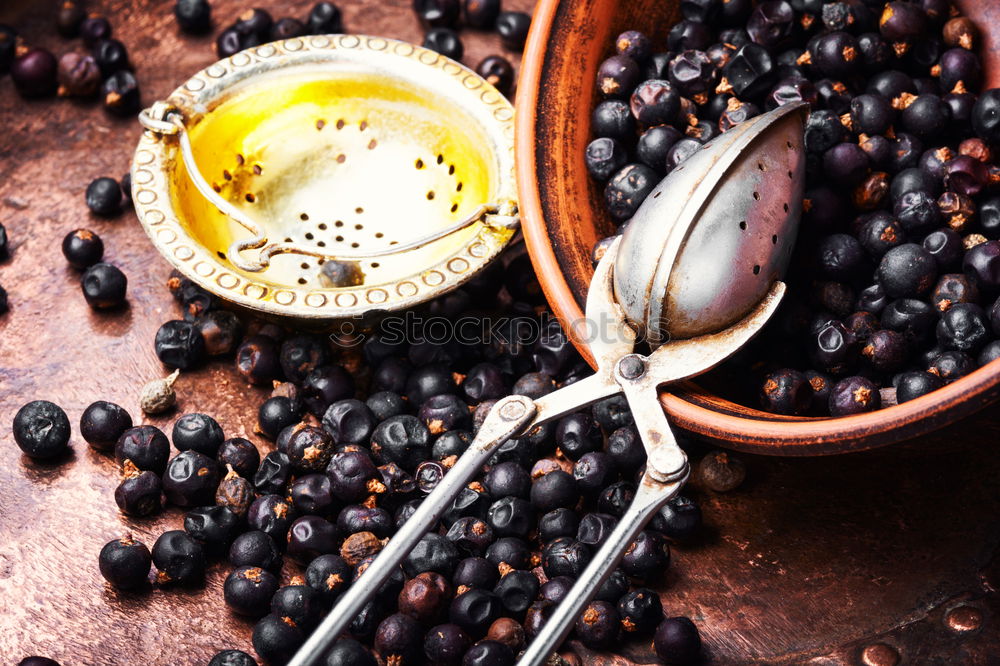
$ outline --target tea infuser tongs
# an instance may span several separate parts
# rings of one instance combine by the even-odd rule
[[[471,481],[502,442],[528,433],[532,428],[619,393],[625,394],[648,459],[631,505],[518,661],[521,666],[540,666],[562,642],[578,616],[653,514],[678,493],[690,474],[687,458],[675,439],[658,398],[657,388],[706,372],[741,349],[775,313],[786,288],[778,279],[788,261],[795,234],[803,184],[801,141],[804,105],[795,104],[777,108],[720,136],[666,178],[640,208],[626,232],[612,243],[596,268],[587,298],[584,323],[598,334],[587,341],[597,366],[595,374],[535,400],[519,395],[504,397],[491,409],[466,452],[393,537],[360,578],[351,585],[288,665],[309,666],[316,664],[423,536],[435,526],[459,492]],[[705,284],[712,285],[711,275],[690,281],[691,255],[705,272],[724,273],[722,294],[705,294]],[[647,355],[635,352],[641,336],[656,348]],[[674,329],[699,333],[668,340]],[[681,202],[674,197],[680,192],[688,196]],[[769,187],[767,200],[759,193]]]

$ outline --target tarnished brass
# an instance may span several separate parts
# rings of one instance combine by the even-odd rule
[[[513,111],[505,98],[478,75],[438,54],[404,42],[353,35],[334,35],[285,40],[249,49],[206,68],[140,116],[146,128],[133,162],[133,197],[140,220],[159,251],[184,274],[224,299],[261,312],[301,319],[333,320],[411,307],[458,286],[490,262],[514,235],[518,219],[513,170]],[[332,259],[358,260],[364,279],[361,285],[333,288],[320,280],[321,264]]]

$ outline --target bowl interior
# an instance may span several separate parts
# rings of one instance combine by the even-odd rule
[[[635,0],[626,4],[611,0],[539,0],[518,86],[518,180],[524,232],[532,260],[550,305],[566,327],[583,318],[583,307],[593,272],[591,254],[595,242],[615,231],[604,207],[603,190],[589,178],[582,155],[590,137],[589,118],[597,99],[596,70],[612,50],[615,36],[628,29],[644,30],[662,46],[667,28],[680,18],[678,0]],[[660,399],[675,425],[733,448],[779,455],[815,455],[864,449],[912,437],[939,428],[1000,398],[1000,361],[996,361],[941,389],[909,402],[870,413],[840,418],[811,418],[774,415],[729,399],[724,382],[703,379],[674,385]],[[1000,23],[1000,4],[968,0],[956,2],[983,32],[984,88],[998,85],[996,26]],[[582,355],[593,363],[587,346],[574,338]]]
[[[460,107],[445,103],[430,90],[407,81],[352,67],[332,68],[309,65],[267,72],[231,87],[202,114],[190,119],[189,134],[200,172],[217,193],[257,221],[268,235],[268,242],[296,243],[323,252],[376,250],[390,247],[457,223],[497,194],[498,165],[482,126]],[[192,237],[236,270],[225,256],[232,242],[252,235],[198,194],[181,160],[172,176],[173,203],[181,221]],[[459,250],[477,231],[470,227],[428,246],[393,257],[376,257],[360,262],[368,285],[394,281],[412,273],[415,266],[431,266]],[[257,277],[274,285],[318,286],[319,258],[291,254],[275,255],[271,266]]]

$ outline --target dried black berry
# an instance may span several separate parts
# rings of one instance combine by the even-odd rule
[[[507,59],[498,55],[491,55],[483,59],[476,68],[475,72],[504,95],[509,97],[513,91],[515,80],[515,72],[513,67]],[[490,0],[467,0],[466,6],[473,4],[489,4]]]
[[[30,98],[49,96],[57,91],[57,81],[58,63],[54,55],[45,49],[37,48],[30,48],[22,54],[16,57],[10,66],[9,72],[17,90],[23,97]]]
[[[291,460],[288,455],[280,451],[272,451],[264,457],[253,479],[254,486],[258,493],[267,494],[284,494],[293,472]]]
[[[280,571],[283,561],[281,554],[274,541],[267,533],[257,530],[252,530],[237,536],[233,541],[228,552],[228,559],[231,564],[237,567],[248,566],[259,567],[275,573]]]
[[[131,417],[125,409],[113,403],[102,401],[97,401],[88,406],[81,416],[80,425],[80,432],[84,439],[95,449],[101,451],[111,451],[123,433],[133,425]]]
[[[306,27],[311,34],[331,34],[344,32],[341,12],[337,6],[330,2],[319,2],[312,7],[306,21]]]
[[[863,377],[856,376],[847,378],[835,384],[831,392],[829,400],[830,413],[834,416],[841,416],[877,410],[881,407],[881,400],[878,386],[870,380]]]
[[[204,340],[197,328],[193,323],[181,320],[171,320],[161,325],[156,334],[154,344],[157,356],[163,364],[170,368],[177,368],[183,370],[195,368],[203,362],[205,354],[205,347]]]
[[[121,42],[115,39],[105,39],[97,43],[92,50],[92,54],[103,76],[108,77],[121,70],[131,69],[126,48]]]
[[[290,525],[287,541],[287,554],[295,559],[303,561],[310,561],[321,555],[332,554],[337,551],[338,535],[334,525],[320,516],[308,515],[299,518]]]
[[[116,588],[125,589],[134,589],[147,584],[152,561],[149,549],[142,543],[128,536],[108,542],[102,549],[99,556],[99,566],[102,576]]]
[[[126,460],[130,461],[140,470],[148,470],[160,475],[166,470],[170,452],[170,446],[169,441],[164,433],[156,427],[150,424],[126,429],[120,436],[115,445],[115,458],[119,465],[124,465]]]
[[[67,38],[73,38],[79,35],[81,25],[86,18],[86,12],[81,3],[74,0],[64,0],[60,5],[56,15],[56,24],[57,30],[62,37]]]
[[[197,584],[203,582],[206,564],[203,549],[192,537],[182,530],[174,530],[163,533],[156,541],[152,549],[152,561],[158,571],[156,581],[162,584],[173,583],[184,585]]]
[[[257,662],[248,654],[240,650],[224,650],[213,656],[208,665],[209,666],[258,666]]]
[[[123,479],[116,489],[114,495],[117,506],[124,514],[141,517],[157,514],[162,508],[162,482],[160,477],[157,473],[150,471],[140,471],[132,462],[127,460],[123,466]]]
[[[255,445],[247,439],[236,437],[224,441],[217,451],[217,459],[221,467],[231,466],[236,473],[247,479],[252,479],[260,464],[260,455]]]
[[[177,0],[174,7],[174,14],[180,28],[185,32],[191,34],[203,34],[211,30],[212,23],[211,18],[211,7],[208,0]]]
[[[172,439],[174,446],[180,451],[193,450],[215,458],[225,438],[221,426],[211,417],[204,414],[192,413],[183,415],[175,422],[172,432]]]
[[[83,270],[99,262],[103,255],[104,247],[101,238],[92,231],[85,229],[78,229],[67,234],[62,243],[62,251],[70,265],[79,270]]]
[[[297,516],[291,504],[282,497],[274,494],[259,496],[251,505],[247,515],[248,524],[254,529],[264,532],[274,539],[275,543],[283,547],[286,542],[288,529]]]
[[[94,214],[104,217],[110,217],[118,214],[121,210],[122,198],[122,193],[119,183],[110,177],[101,177],[94,180],[88,185],[85,198],[87,206]]]
[[[220,480],[220,473],[218,462],[192,449],[181,453],[170,460],[163,475],[163,489],[168,501],[177,506],[185,507],[211,505],[214,501],[215,493]]]
[[[519,52],[523,50],[531,23],[531,17],[528,13],[513,11],[503,11],[498,15],[495,26],[504,47],[510,50]]]
[[[424,48],[429,49],[454,60],[461,60],[464,50],[462,42],[457,32],[447,27],[436,27],[430,29],[425,35],[423,43]]]
[[[102,40],[109,39],[112,35],[112,27],[109,21],[104,17],[97,15],[90,15],[81,22],[80,27],[80,34],[86,47],[92,47]]]
[[[107,263],[96,263],[88,268],[81,277],[81,286],[85,299],[90,307],[96,309],[112,309],[120,306],[124,303],[127,289],[127,279],[124,273],[116,267]]]
[[[258,409],[258,419],[257,426],[261,434],[271,439],[276,439],[283,429],[297,423],[301,413],[296,403],[284,396],[276,396],[265,401]]]
[[[691,620],[685,617],[674,617],[663,620],[657,628],[654,636],[653,645],[657,655],[661,659],[668,665],[675,666],[696,663],[701,651],[701,639],[697,628]]]
[[[594,600],[586,606],[575,624],[575,635],[588,647],[592,649],[607,649],[616,643],[620,632],[620,619],[614,605],[608,602]]]
[[[115,115],[122,116],[130,116],[139,112],[141,104],[139,86],[134,74],[128,70],[120,70],[107,77],[101,87],[101,96],[106,110]]]
[[[305,640],[305,636],[292,619],[269,614],[255,624],[252,635],[252,643],[254,648],[266,663],[277,664],[287,663]]]

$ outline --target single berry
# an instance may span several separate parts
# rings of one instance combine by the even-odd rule
[[[147,583],[152,561],[150,551],[145,545],[129,536],[109,542],[102,548],[99,557],[99,567],[102,576],[116,588],[125,589],[134,589],[142,586]]]
[[[16,444],[28,456],[40,460],[56,458],[68,451],[68,443],[71,429],[67,415],[60,407],[49,401],[37,400],[26,404],[19,409],[13,420],[13,433]]]
[[[111,309],[119,307],[126,302],[127,278],[121,270],[109,263],[96,263],[86,269],[81,278],[81,286],[85,299],[90,307],[98,310]]]

